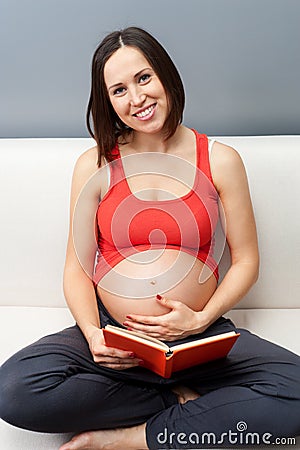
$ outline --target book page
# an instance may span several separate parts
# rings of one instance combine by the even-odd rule
[[[206,343],[218,341],[232,336],[236,336],[238,334],[234,331],[230,332],[228,332],[217,335],[211,336],[206,338],[202,338],[189,342],[172,346],[171,349],[172,351],[181,350],[194,347],[194,346],[198,346]]]
[[[127,336],[129,338],[134,338],[139,341],[144,342],[150,342],[154,343],[160,348],[164,350],[169,351],[170,349],[168,345],[157,339],[149,336],[143,333],[120,328],[112,325],[107,325],[106,324],[105,329],[109,330],[115,333],[123,336]]]

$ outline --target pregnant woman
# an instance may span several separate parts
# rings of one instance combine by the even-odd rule
[[[214,444],[219,448],[233,444],[230,429],[240,437],[246,426],[255,436],[255,444],[272,443],[277,436],[295,436],[300,433],[299,356],[235,326],[222,316],[240,301],[258,278],[259,258],[255,223],[245,170],[241,158],[235,150],[183,125],[184,91],[178,72],[165,50],[150,34],[135,26],[107,35],[94,53],[92,68],[92,85],[87,117],[89,130],[98,144],[81,155],[75,165],[72,183],[70,209],[70,227],[64,275],[64,293],[77,325],[41,339],[10,358],[1,368],[1,418],[16,426],[42,432],[71,432],[76,435],[60,449],[123,449],[199,448]],[[171,345],[238,329],[240,337],[227,358],[175,373],[168,380],[150,372],[129,348],[125,351],[105,346],[102,329],[108,324],[143,332]],[[231,265],[222,282],[218,281],[218,264],[226,238],[231,256]],[[225,234],[215,233],[219,221]],[[199,97],[199,108],[205,108]]]

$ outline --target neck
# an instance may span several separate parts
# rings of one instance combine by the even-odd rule
[[[156,134],[151,134],[141,133],[133,131],[130,143],[130,146],[138,152],[156,152],[167,153],[171,147],[177,144],[181,137],[184,127],[180,124],[172,137],[166,140],[164,135],[162,133]]]

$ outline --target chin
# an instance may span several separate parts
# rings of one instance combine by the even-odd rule
[[[164,128],[164,124],[156,125],[148,124],[150,125],[145,124],[145,127],[141,126],[135,131],[139,132],[143,132],[150,135],[160,134],[163,132]]]

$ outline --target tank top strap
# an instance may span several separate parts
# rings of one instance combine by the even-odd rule
[[[109,165],[110,167],[110,172],[111,186],[113,186],[121,181],[125,179],[125,173],[123,167],[122,160],[118,144],[116,143],[115,147],[113,148],[111,153],[113,158],[113,159]]]
[[[115,145],[113,149],[112,147],[111,153],[113,160],[120,158],[120,152],[118,142],[117,144],[117,141]]]
[[[201,170],[208,178],[211,182],[213,182],[210,168],[209,153],[209,143],[208,138],[206,134],[201,134],[196,130],[192,129],[196,136],[197,154],[197,168]]]

